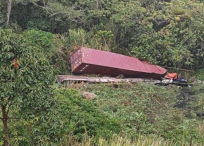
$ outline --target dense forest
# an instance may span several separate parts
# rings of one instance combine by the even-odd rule
[[[69,89],[57,83],[56,74],[71,74],[69,60],[70,54],[74,52],[79,46],[83,46],[122,54],[135,57],[166,68],[180,68],[192,71],[191,80],[204,80],[204,0],[198,0],[0,0],[0,104],[1,108],[0,139],[0,146],[35,146],[52,145],[63,146],[80,145],[87,146],[92,145],[109,146],[122,145],[126,146],[135,145],[173,145],[178,146],[191,145],[204,145],[203,137],[204,133],[204,105],[203,100],[204,90],[203,85],[197,85],[189,89],[180,89],[176,87],[160,87],[148,84],[122,85],[115,89],[112,85],[79,85]],[[96,100],[83,100],[80,94],[85,90],[96,94]]]
[[[72,49],[78,46],[85,46],[120,53],[137,57],[148,61],[152,63],[170,67],[177,67],[189,69],[198,69],[202,68],[204,64],[203,59],[204,50],[203,45],[204,31],[204,5],[202,1],[181,0],[177,1],[165,0],[123,0],[87,0],[89,1],[80,0],[16,0],[11,4],[11,8],[9,20],[8,19],[8,5],[7,1],[2,0],[0,10],[1,10],[0,23],[2,27],[7,23],[8,23],[7,27],[18,33],[35,29],[37,34],[41,35],[50,36],[50,47],[54,47],[57,51],[65,54],[71,52]],[[64,54],[57,54],[62,58]],[[60,72],[66,72],[65,70],[61,69]]]

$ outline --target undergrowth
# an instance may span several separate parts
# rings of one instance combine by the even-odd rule
[[[74,84],[66,88],[57,86],[53,88],[55,100],[52,109],[54,117],[48,120],[52,128],[50,132],[53,133],[52,140],[48,141],[45,137],[40,138],[47,143],[44,145],[56,145],[65,146],[69,145],[76,146],[189,146],[200,146],[204,145],[204,106],[203,101],[204,89],[203,85],[196,85],[192,87],[164,86],[157,86],[152,84],[142,83],[130,84],[126,83],[114,85],[115,84]],[[10,130],[13,131],[11,136],[15,138],[11,140],[13,146],[24,145],[30,145],[30,144],[26,137],[36,138],[29,132],[37,130],[43,133],[43,124],[39,122],[37,118],[32,121],[25,121],[9,120]],[[96,98],[93,100],[83,99],[82,94],[84,91],[96,94]],[[0,128],[0,136],[3,132]],[[0,141],[0,145],[3,145],[3,141]],[[41,129],[37,129],[40,124]],[[22,133],[16,133],[16,131],[20,131]]]
[[[204,111],[203,110],[201,105],[203,100],[201,91],[197,86],[189,89],[195,94],[194,97],[195,101],[191,103],[190,102],[188,107],[182,108],[175,106],[181,102],[180,96],[181,89],[176,86],[156,86],[151,84],[141,83],[135,84],[118,84],[117,87],[112,84],[85,84],[77,85],[74,87],[80,94],[84,91],[92,92],[97,95],[96,100],[91,101],[97,105],[97,110],[99,111],[108,117],[114,119],[120,123],[120,132],[114,133],[123,139],[123,143],[120,144],[116,143],[120,141],[118,138],[103,139],[103,136],[99,137],[96,145],[100,145],[100,141],[101,140],[105,143],[101,145],[112,145],[110,143],[115,143],[115,145],[122,145],[132,139],[136,139],[136,142],[131,142],[135,145],[155,145],[177,145],[188,145],[197,143],[197,145],[203,145],[204,143],[203,138],[202,140],[204,130],[202,130],[203,126],[202,118],[196,116],[196,112],[201,107],[200,111]],[[155,138],[150,138],[152,134]],[[141,135],[145,139],[141,140]],[[143,141],[145,143],[139,143]],[[150,144],[154,142],[156,144]],[[106,143],[110,142],[109,144]],[[148,142],[146,143],[144,141]]]

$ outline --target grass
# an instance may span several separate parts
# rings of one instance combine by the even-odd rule
[[[84,84],[78,85],[73,88],[77,89],[81,94],[84,91],[95,93],[97,96],[95,101],[98,105],[98,110],[104,113],[109,116],[119,120],[121,125],[121,131],[118,136],[113,137],[110,141],[102,139],[100,139],[98,145],[116,145],[120,146],[133,145],[149,145],[154,146],[159,145],[179,146],[190,145],[192,138],[194,145],[204,145],[203,136],[204,136],[203,123],[202,119],[196,116],[196,111],[203,111],[203,100],[202,96],[204,93],[199,85],[191,88],[188,90],[193,90],[195,101],[191,102],[185,101],[185,99],[180,99],[181,89],[176,86],[170,86],[166,87],[160,86],[156,86],[151,84],[139,83],[136,84],[119,84],[117,88],[112,84]],[[190,104],[186,107],[176,107],[177,103]],[[80,144],[84,145],[91,142],[86,141]],[[133,141],[129,139],[135,139]],[[150,135],[154,135],[153,137]]]
[[[113,84],[81,84],[71,85],[75,89],[68,90],[65,88],[56,88],[56,100],[58,104],[55,109],[59,111],[60,123],[65,126],[61,132],[59,129],[60,146],[67,146],[71,144],[71,146],[200,146],[204,145],[204,123],[203,118],[196,115],[200,113],[204,112],[204,106],[203,102],[204,88],[201,84],[190,88],[179,88],[176,86],[156,86],[151,84],[143,83],[132,84],[124,83],[116,86]],[[20,133],[26,133],[26,129],[21,129],[23,127],[21,121],[15,123],[11,121],[10,126],[11,136],[16,144],[26,141],[23,139],[19,139],[21,135],[27,137]],[[96,99],[92,100],[82,99],[81,95],[85,91],[96,94]],[[2,135],[2,130],[0,130],[0,134]],[[2,141],[0,141],[0,145],[2,145]],[[57,140],[57,145],[59,144]]]
[[[101,138],[97,141],[97,145],[93,138],[92,138],[85,136],[82,142],[74,142],[70,145],[75,146],[188,146],[190,145],[189,142],[188,142],[183,139],[180,140],[180,143],[176,142],[173,140],[167,140],[161,137],[153,136],[155,135],[149,136],[144,136],[140,135],[136,138],[134,139],[130,139],[127,137],[121,137],[117,135],[114,135],[110,140],[106,140]],[[191,144],[193,146],[202,146],[192,141]],[[63,144],[62,146],[64,146]]]

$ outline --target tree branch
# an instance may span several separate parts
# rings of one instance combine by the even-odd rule
[[[14,119],[19,120],[20,118],[8,117],[8,119]]]
[[[47,10],[47,6],[43,5],[45,6],[41,6],[37,4],[34,2],[31,3],[34,4],[34,5],[43,9],[45,9],[48,14],[52,15],[52,13],[51,13]]]
[[[9,120],[10,119],[14,119],[19,120],[21,118],[17,118],[11,117],[12,118],[8,117],[7,119]],[[4,120],[4,118],[0,117],[1,120]]]

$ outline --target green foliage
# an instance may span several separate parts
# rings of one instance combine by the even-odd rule
[[[195,74],[192,74],[197,78],[195,79],[199,80],[203,81],[204,79],[204,69],[199,69],[201,70],[197,70]]]
[[[113,135],[127,137],[131,139],[138,138],[138,145],[145,145],[139,141],[147,141],[147,145],[153,141],[159,143],[164,140],[169,140],[176,145],[190,145],[191,139],[203,145],[202,137],[204,133],[201,120],[204,109],[203,100],[203,90],[202,86],[193,88],[195,91],[194,101],[188,103],[190,108],[185,109],[175,108],[176,103],[181,102],[177,97],[179,90],[174,87],[159,87],[145,84],[129,85],[130,84],[121,85],[116,89],[109,85],[87,85],[77,89],[81,92],[86,91],[94,92],[97,96],[97,99],[93,101],[82,99],[80,94],[76,90],[63,88],[59,89],[54,88],[50,90],[50,86],[55,80],[53,76],[53,67],[58,74],[70,74],[69,61],[70,54],[80,46],[84,46],[103,50],[116,52],[136,57],[154,64],[165,66],[200,70],[195,74],[197,79],[203,80],[204,32],[204,4],[202,1],[174,0],[137,0],[133,1],[127,0],[91,0],[87,1],[81,0],[56,0],[46,1],[31,0],[27,1],[23,0],[15,0],[12,6],[11,17],[9,27],[14,31],[8,30],[0,29],[0,74],[1,78],[0,83],[0,104],[6,105],[11,104],[9,113],[9,117],[14,117],[14,119],[8,121],[10,134],[10,141],[14,146],[23,145],[58,145],[62,142],[65,146],[67,139],[82,140],[86,134],[95,143],[100,142],[101,138],[108,139]],[[6,19],[7,1],[0,0],[0,26],[4,27]],[[118,145],[110,140],[103,142],[109,144]],[[18,65],[15,69],[13,62],[15,58]],[[158,138],[164,137],[159,142],[151,134]],[[3,129],[0,129],[0,137],[3,137]],[[4,145],[1,138],[0,145]],[[144,134],[148,139],[142,138]],[[163,145],[169,145],[168,141]]]
[[[97,106],[99,105],[91,100],[82,99],[82,96],[77,93],[75,89],[68,89],[62,88],[60,89],[55,89],[56,105],[56,107],[55,107],[59,114],[60,124],[60,133],[59,137],[65,137],[71,134],[74,138],[78,140],[82,139],[83,135],[86,134],[90,136],[90,137],[95,136],[95,138],[103,137],[105,138],[109,138],[115,133],[119,133],[120,129],[120,127],[118,119],[112,118],[104,114],[96,108],[99,107]]]
[[[148,146],[185,146],[186,144],[188,145],[186,141],[182,139],[181,138],[180,143],[177,143],[173,140],[167,140],[161,137],[158,137],[154,135],[146,136],[141,135],[134,139],[131,139],[127,137],[121,137],[117,135],[113,135],[115,136],[110,139],[111,140],[105,140],[107,139],[100,138],[98,144],[100,146],[139,146],[143,145]],[[94,140],[92,138],[85,136],[82,142],[81,143],[77,142],[72,143],[75,145],[86,146],[90,146],[94,145],[93,142]],[[199,145],[199,143],[192,141],[192,144],[195,145]]]
[[[42,31],[33,30],[29,30],[24,32],[24,35],[30,43],[32,45],[38,47],[38,49],[41,49],[48,58],[51,58],[52,57],[54,53],[56,48],[54,44],[54,35],[50,33]]]
[[[5,5],[6,7],[6,2],[1,0],[0,3],[0,13],[1,11],[0,16],[0,26],[3,26],[5,24],[6,18],[6,12]]]
[[[193,110],[195,110],[197,115],[202,114],[204,110],[204,98],[203,97],[204,93],[204,89],[202,84],[198,84],[197,86],[193,87],[196,94],[196,100],[192,105]],[[204,117],[200,116],[198,116],[202,119]]]
[[[171,39],[173,37],[171,36],[164,35],[153,32],[151,34],[151,32],[147,35],[145,34],[141,35],[139,39],[137,37],[136,40],[133,44],[129,45],[132,46],[132,55],[133,55],[141,59],[147,60],[154,64],[159,64],[168,66],[181,67],[191,65],[193,61],[191,52],[184,46],[181,45],[183,44],[174,44]],[[170,56],[170,60],[169,58]]]
[[[191,121],[187,120],[185,122],[180,125],[178,125],[176,129],[172,130],[169,131],[169,133],[168,131],[166,135],[170,138],[175,140],[180,146],[184,141],[187,145],[188,142],[189,144],[192,139],[197,139],[198,137],[198,133],[195,128],[197,123],[195,121]],[[181,139],[182,141],[179,144],[179,142]],[[176,134],[176,138],[175,136]]]
[[[11,16],[11,26],[9,27],[16,29],[16,24],[20,26],[23,30],[29,28],[38,29],[55,33],[64,33],[67,40],[65,47],[67,49],[62,49],[62,54],[66,54],[78,46],[83,46],[120,53],[137,57],[159,65],[172,67],[200,69],[203,67],[203,33],[203,21],[204,17],[203,6],[202,2],[194,2],[183,0],[176,1],[174,0],[167,0],[163,1],[159,0],[151,1],[147,0],[143,1],[139,0],[134,1],[118,0],[114,0],[110,1],[106,0],[95,0],[85,1],[81,0],[71,1],[56,1],[37,1],[34,0],[30,1],[16,1],[13,6]],[[6,9],[2,8],[2,15],[6,15]],[[62,72],[70,72],[61,66]],[[61,57],[61,64],[66,57]],[[106,34],[110,31],[110,35]],[[63,62],[64,66],[67,64]]]
[[[40,29],[46,31],[52,31],[51,19],[48,17],[45,16],[47,15],[46,12],[44,10],[30,3],[27,4],[27,5],[19,3],[15,5],[14,4],[13,10],[12,8],[13,13],[11,13],[11,22],[17,22],[20,27],[24,29],[32,28],[35,29]],[[14,15],[17,14],[19,15]]]
[[[95,47],[95,48],[106,51],[110,51],[111,49],[111,45],[113,44],[112,40],[113,41],[114,34],[110,31],[105,31],[99,30],[94,36],[93,42],[94,41],[95,41],[95,45],[93,44]]]
[[[55,69],[55,72],[59,74],[65,74],[70,73],[69,65],[68,61],[67,61],[70,55],[70,51],[71,52],[74,50],[72,49],[68,49],[73,47],[76,40],[74,42],[74,36],[72,39],[66,38],[62,35],[56,35],[51,33],[38,30],[31,29],[31,30],[24,31],[23,35],[28,39],[26,40],[30,42],[29,43],[35,46],[42,51],[45,56],[49,59],[51,65],[53,65]],[[73,34],[69,34],[73,36],[75,35]],[[77,38],[81,35],[77,36],[75,37]]]
[[[132,1],[124,2],[121,1],[121,2],[116,3],[113,8],[114,13],[111,18],[112,19],[116,22],[114,23],[120,24],[122,27],[127,28],[136,25],[137,23],[141,23],[142,20],[146,11],[146,9],[142,7],[141,6],[140,2],[136,1]]]
[[[67,37],[68,44],[70,48],[75,47],[76,50],[77,48],[77,47],[81,46],[85,46],[86,44],[87,35],[85,31],[83,29],[79,29],[75,30],[71,29],[69,31],[68,39]]]
[[[0,58],[1,62],[0,67],[0,74],[1,78],[0,83],[0,98],[1,96],[0,105],[5,106],[7,114],[15,116],[13,117],[19,119],[23,118],[30,119],[35,118],[39,116],[41,117],[39,121],[44,122],[48,117],[43,113],[48,113],[50,107],[53,102],[52,93],[50,86],[55,81],[52,67],[50,64],[48,59],[44,53],[39,47],[40,46],[31,43],[29,39],[26,39],[25,34],[18,34],[11,31],[13,30],[6,30],[0,29],[0,38],[1,36],[0,45],[1,48],[0,53]],[[19,114],[13,114],[16,110]]]
[[[187,118],[186,115],[189,111],[190,108],[186,109],[176,108],[175,106],[178,102],[182,102],[176,97],[181,93],[177,87],[163,87],[139,83],[135,85],[122,84],[117,88],[112,87],[112,86],[107,84],[103,85],[87,85],[84,87],[78,88],[78,90],[94,92],[97,96],[96,102],[97,102],[99,106],[98,109],[103,112],[107,115],[111,117],[116,118],[120,120],[121,128],[120,134],[128,137],[135,138],[141,135],[150,136],[151,134],[158,135],[170,140],[174,141],[175,145],[182,145],[182,143],[188,144],[191,143],[191,139],[200,143],[203,143],[202,138],[203,135],[199,133],[197,129],[200,121],[196,120],[195,114],[198,111],[194,108],[191,112],[191,118]],[[200,101],[191,105],[192,107],[200,107],[199,112],[202,111],[202,94],[199,98],[195,98]],[[192,92],[194,93],[194,87]]]

